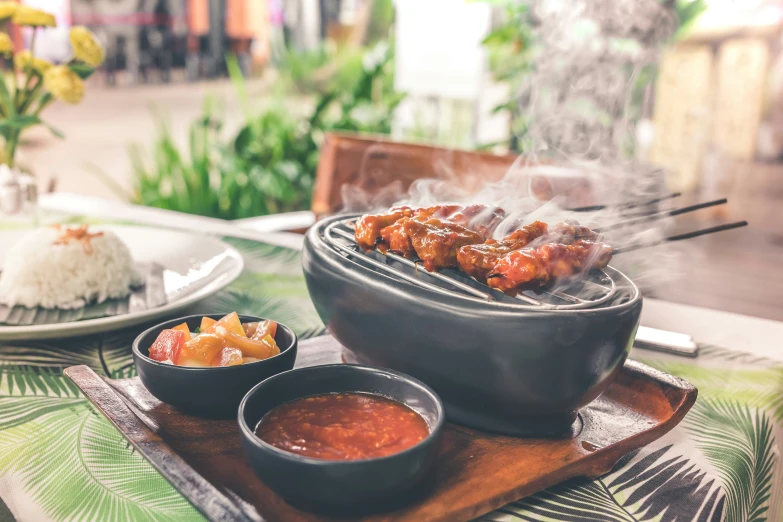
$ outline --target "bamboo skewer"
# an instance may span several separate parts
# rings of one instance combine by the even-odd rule
[[[646,201],[629,202],[627,203],[616,205],[617,209],[627,209],[650,205],[663,201],[676,198],[681,196],[681,192],[677,192],[669,194],[657,198]],[[567,210],[577,212],[587,212],[603,210],[613,205],[594,205],[592,206],[588,206],[572,208]]]
[[[704,202],[669,211],[665,211],[635,218],[622,222],[592,229],[596,232],[603,232],[650,221],[680,215],[702,209],[724,204],[729,201],[725,198]]]
[[[748,222],[743,220],[738,222],[730,223],[699,230],[689,232],[670,236],[660,241],[652,243],[632,245],[624,247],[615,248],[612,253],[616,255],[640,249],[656,246],[669,241],[676,241],[683,240],[724,231],[743,227],[748,225]]]

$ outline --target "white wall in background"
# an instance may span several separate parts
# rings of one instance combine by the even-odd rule
[[[397,89],[415,95],[468,100],[475,101],[480,94],[486,70],[486,54],[480,43],[491,28],[491,7],[486,3],[467,2],[463,0],[396,0],[395,39],[395,83]]]
[[[67,62],[71,57],[71,48],[69,38],[70,14],[70,2],[66,0],[24,0],[23,4],[49,12],[55,15],[59,27],[38,29],[36,40],[36,55],[47,60],[57,63]],[[32,30],[25,28],[23,32],[26,46],[29,47]]]
[[[500,143],[507,143],[510,137],[510,114],[506,111],[492,112],[495,107],[507,101],[510,95],[508,85],[493,82],[488,76],[478,101],[477,114],[478,120],[475,127],[475,144],[479,146]]]
[[[284,0],[284,15],[286,24],[292,32],[295,46],[300,50],[314,50],[318,48],[320,44],[320,10],[317,0]]]
[[[396,139],[423,139],[446,146],[467,148],[491,142],[507,140],[508,134],[508,117],[504,114],[490,115],[491,108],[503,101],[506,88],[493,83],[487,65],[487,56],[481,42],[491,29],[491,8],[490,4],[459,0],[396,0],[395,39],[395,88],[408,94],[408,98],[397,111],[394,135]]]

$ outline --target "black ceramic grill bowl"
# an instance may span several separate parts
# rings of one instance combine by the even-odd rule
[[[427,274],[423,268],[413,269],[378,253],[363,254],[351,239],[350,226],[353,216],[336,216],[320,221],[307,232],[303,253],[303,267],[310,296],[319,314],[333,336],[345,347],[345,360],[395,369],[419,379],[433,388],[443,400],[449,420],[485,430],[517,435],[562,435],[572,431],[578,409],[595,399],[608,386],[614,373],[620,370],[632,346],[641,311],[643,297],[633,283],[620,272],[607,267],[602,286],[614,286],[614,291],[588,303],[534,306],[499,294],[488,300],[472,297]],[[488,287],[464,278],[460,282],[491,293]],[[426,281],[432,286],[422,287],[403,277]],[[395,272],[380,268],[378,263],[390,266]]]
[[[293,368],[297,353],[297,336],[287,327],[278,323],[275,339],[281,353],[265,360],[235,366],[207,368],[178,366],[158,362],[149,358],[149,349],[162,330],[172,328],[185,321],[193,332],[199,327],[202,316],[218,320],[226,314],[201,314],[174,319],[152,327],[138,336],[132,346],[133,358],[141,381],[151,394],[161,401],[193,415],[214,418],[235,418],[239,404],[246,393],[255,385],[267,378]],[[239,315],[241,322],[257,322],[265,319],[252,316]]]
[[[357,514],[393,508],[406,503],[428,492],[445,422],[445,415],[441,401],[431,389],[414,379],[394,371],[355,365],[336,364],[296,369],[273,377],[254,387],[239,406],[238,419],[245,452],[255,471],[263,481],[289,503],[307,510],[340,514]],[[431,433],[419,443],[398,453],[378,458],[349,461],[315,459],[287,452],[260,440],[253,432],[264,415],[279,405],[307,396],[337,392],[368,392],[391,398],[417,411],[427,423]]]

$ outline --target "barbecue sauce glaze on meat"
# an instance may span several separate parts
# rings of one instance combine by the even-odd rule
[[[388,213],[372,215],[368,214],[361,217],[357,220],[355,227],[355,238],[358,244],[366,251],[376,248],[380,239],[381,230],[393,224],[404,217],[412,215],[414,211],[411,207],[393,207]]]
[[[527,248],[511,251],[500,259],[487,277],[487,285],[513,295],[519,291],[530,288],[535,289],[545,287],[552,281],[586,271],[605,268],[612,257],[612,248],[604,243],[586,240],[577,240],[573,244],[547,243],[535,248]]]
[[[509,252],[523,248],[535,240],[546,235],[548,231],[547,223],[537,221],[513,232],[501,240],[488,239],[485,243],[473,245],[467,245],[460,248],[457,254],[458,265],[462,271],[480,281],[484,281],[499,259]]]
[[[481,243],[488,238],[505,216],[505,212],[500,208],[481,205],[440,205],[425,208],[395,207],[385,214],[365,215],[358,219],[355,226],[355,236],[358,244],[365,250],[377,249],[383,252],[391,251],[409,258],[417,256],[421,259],[428,270],[457,266],[456,255],[458,249],[463,245]]]
[[[260,420],[255,432],[258,437],[269,444],[283,450],[308,457],[331,460],[354,460],[382,457],[400,452],[417,444],[429,435],[429,428],[425,420],[412,409],[396,401],[373,394],[361,393],[331,393],[302,398],[279,406],[268,413]]]
[[[466,274],[510,295],[529,289],[538,290],[554,284],[557,279],[606,267],[612,256],[612,247],[597,241],[600,236],[589,228],[570,221],[558,223],[551,227],[540,221],[522,227],[500,240],[491,239],[492,232],[505,217],[505,212],[500,208],[481,205],[462,206],[456,205],[442,205],[425,208],[395,207],[385,214],[366,215],[356,220],[356,241],[366,250],[377,249],[385,253],[389,251],[400,254],[408,258],[418,257],[428,271],[458,266]]]

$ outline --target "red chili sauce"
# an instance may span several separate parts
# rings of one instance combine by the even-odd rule
[[[333,460],[355,460],[382,457],[400,452],[416,444],[428,436],[429,430],[427,423],[417,412],[399,402],[376,395],[364,393],[330,393],[298,399],[277,407],[263,417],[254,432],[262,440],[275,447],[293,453],[314,458]]]

